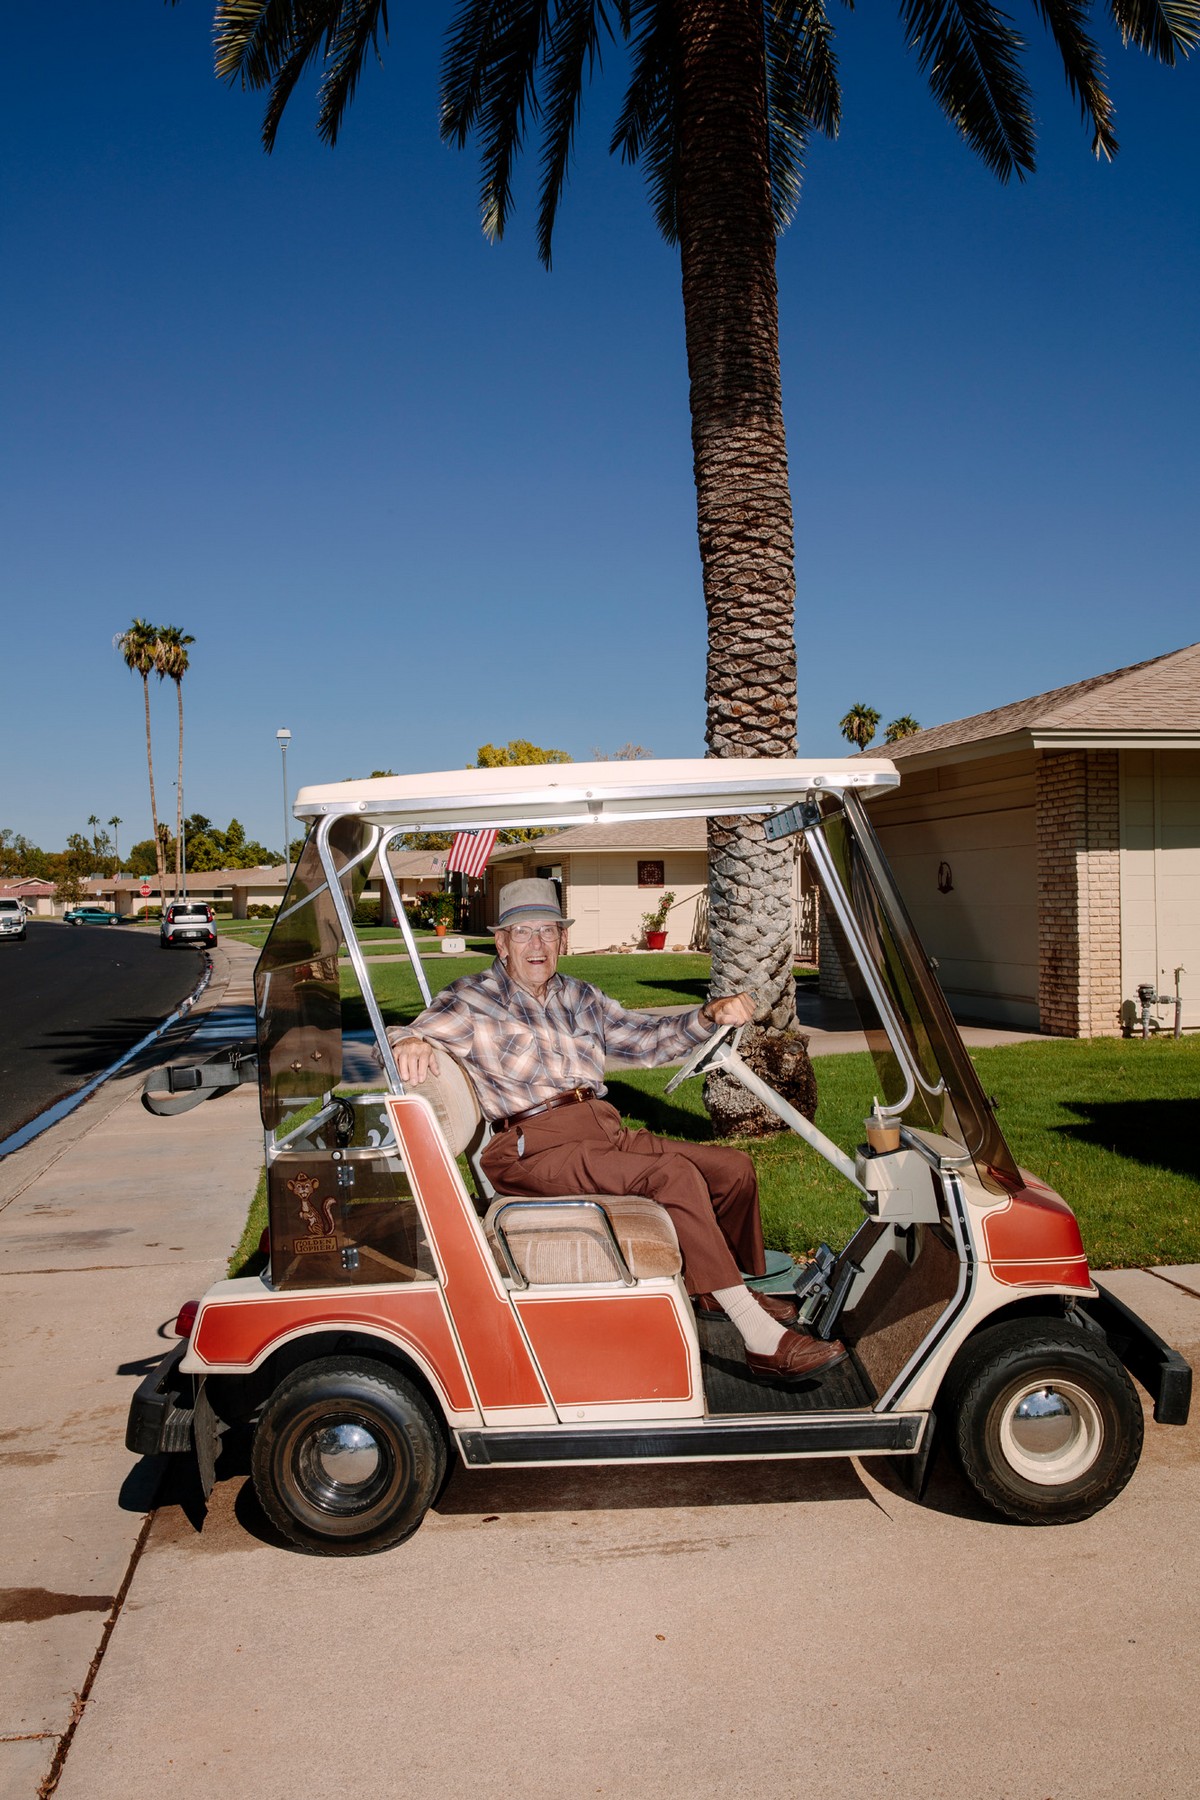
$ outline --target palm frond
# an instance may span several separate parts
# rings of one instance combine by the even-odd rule
[[[343,115],[357,88],[368,48],[373,50],[377,61],[382,61],[379,49],[380,31],[386,43],[388,36],[387,0],[343,0],[340,18],[326,53],[326,70],[319,93],[318,134],[331,146],[335,144]]]
[[[442,64],[440,113],[442,138],[455,140],[459,148],[464,147],[476,119],[496,37],[506,15],[506,9],[496,0],[466,0],[452,22],[447,38]]]
[[[1078,100],[1085,124],[1090,118],[1094,132],[1092,148],[1094,154],[1111,160],[1119,147],[1113,128],[1113,106],[1105,85],[1103,60],[1097,46],[1085,28],[1089,8],[1086,0],[1034,0],[1034,6],[1047,25],[1059,50],[1070,94]]]
[[[782,233],[791,222],[800,196],[804,154],[811,127],[835,137],[840,123],[840,94],[831,31],[822,0],[776,0],[765,9],[765,39],[772,208],[777,232]]]
[[[1185,59],[1200,40],[1200,8],[1195,0],[1110,0],[1111,13],[1125,43],[1132,43],[1161,62],[1173,66],[1178,56]]]
[[[546,34],[551,0],[510,0],[506,16],[495,35],[487,66],[483,71],[477,124],[481,141],[481,210],[485,233],[495,240],[502,236],[512,206],[511,169],[523,145],[527,116],[537,117],[540,112],[536,89],[536,73]]]
[[[215,17],[215,63],[217,76],[231,83],[238,79],[243,87],[271,87],[261,133],[264,149],[272,151],[283,112],[305,68],[321,54],[322,40],[327,54],[343,12],[342,0],[220,0]]]
[[[987,0],[901,0],[901,11],[908,33],[909,47],[917,50],[921,69],[928,74],[931,92],[954,126],[1001,181],[1016,173],[1020,179],[1034,170],[1034,134],[1030,92],[1017,60],[1025,44],[1006,17]]]
[[[214,49],[215,71],[219,79],[231,83],[236,80],[244,87],[259,89],[270,86],[281,69],[290,61],[312,8],[300,0],[219,0],[214,14]],[[331,26],[340,8],[340,0],[326,0],[327,26]]]
[[[612,36],[602,0],[572,0],[572,4],[561,4],[549,31],[543,62],[543,99],[544,129],[541,194],[537,232],[539,259],[550,268],[553,229],[581,104],[584,81],[600,58],[600,27]]]
[[[628,33],[634,40],[631,76],[609,148],[629,165],[642,160],[656,224],[668,244],[678,239],[677,206],[679,147],[675,74],[676,42],[670,7],[655,4],[653,0],[630,0]]]

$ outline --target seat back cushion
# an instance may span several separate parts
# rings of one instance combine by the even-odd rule
[[[609,1282],[622,1278],[607,1230],[593,1205],[580,1205],[580,1201],[598,1201],[607,1213],[629,1270],[635,1279],[678,1275],[683,1263],[670,1216],[654,1201],[638,1196],[583,1196],[558,1197],[549,1204],[497,1198],[485,1214],[485,1231],[501,1268],[507,1271],[497,1228],[497,1216],[505,1209],[500,1222],[512,1259],[525,1281],[533,1285]]]
[[[443,1047],[436,1048],[437,1071],[429,1073],[424,1082],[408,1084],[405,1091],[422,1097],[429,1103],[452,1155],[456,1157],[469,1149],[481,1131],[483,1120],[471,1079],[461,1064]]]

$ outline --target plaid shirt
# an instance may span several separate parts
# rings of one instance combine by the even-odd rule
[[[487,972],[463,976],[438,993],[410,1027],[389,1029],[389,1041],[395,1045],[414,1036],[444,1046],[469,1067],[483,1111],[492,1120],[510,1116],[578,1086],[588,1086],[603,1096],[605,1061],[610,1058],[650,1066],[679,1061],[712,1030],[699,1020],[700,1008],[674,1017],[627,1011],[592,985],[557,973],[549,983],[544,1006],[513,982],[499,958]]]

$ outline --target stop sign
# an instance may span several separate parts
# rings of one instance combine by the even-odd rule
[[[147,885],[142,885],[140,892],[141,897],[145,898],[149,898],[151,894],[151,888]]]

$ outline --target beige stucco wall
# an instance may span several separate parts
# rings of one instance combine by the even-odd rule
[[[871,804],[869,811],[924,946],[938,961],[940,980],[955,1012],[1021,1028],[1038,1028],[1038,949],[1037,870],[1033,751],[923,771],[902,769],[901,789]],[[943,863],[949,868],[950,891],[940,892],[937,878]]]
[[[1183,965],[1184,1024],[1200,1027],[1200,753],[1189,751],[1126,751],[1121,753],[1121,849],[1120,853],[1121,991],[1123,1000],[1136,1005],[1136,988],[1143,983],[1154,983],[1160,992],[1174,992],[1174,967]],[[1173,1009],[1162,1014],[1164,1023],[1173,1025]]]
[[[677,899],[667,918],[667,949],[690,946],[695,940],[697,907],[707,894],[707,858],[704,852],[673,851],[664,854],[665,879],[663,887],[648,888],[637,885],[637,854],[575,854],[565,872],[570,910],[577,922],[571,933],[572,947],[579,951],[642,941],[641,915],[656,908],[665,890],[674,890]]]
[[[637,886],[637,862],[648,859],[645,852],[578,852],[562,856],[553,866],[562,868],[565,908],[575,922],[570,931],[570,950],[581,954],[620,944],[636,944],[642,941],[641,915],[655,908],[664,889]],[[675,890],[676,903],[668,918],[667,948],[687,947],[694,941],[697,909],[707,892],[707,857],[703,851],[668,851],[655,859],[665,862],[665,888]],[[492,880],[498,884],[535,873],[539,867],[550,866],[548,851],[539,856],[534,845],[520,863],[509,859],[492,870]]]

